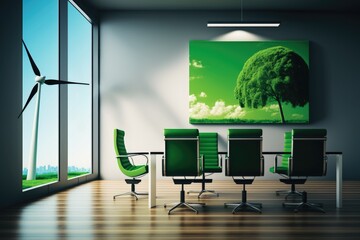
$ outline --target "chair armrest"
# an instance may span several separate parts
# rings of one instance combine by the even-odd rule
[[[261,166],[259,167],[261,167],[260,172],[261,176],[264,176],[264,157],[262,154],[261,159],[261,163],[260,161]]]
[[[229,157],[227,156],[225,156],[225,174],[228,174],[229,172],[229,163],[228,165]]]
[[[277,173],[278,158],[279,156],[282,157],[282,155],[277,154],[276,156],[275,154],[274,165],[274,172]]]
[[[205,159],[205,156],[202,154],[200,154],[199,163],[199,170],[202,171],[198,173],[203,174],[204,174]]]
[[[135,165],[133,159],[133,157],[140,156],[142,156],[146,158],[146,164],[144,165],[148,165],[149,160],[147,154],[143,153],[129,153],[131,154],[121,155],[117,155],[116,158],[125,157],[129,157],[131,160],[133,165]]]
[[[324,159],[324,166],[323,175],[324,177],[327,173],[328,158],[325,154]]]
[[[165,167],[165,157],[163,154],[162,159],[162,176],[166,176],[166,171],[164,165]]]

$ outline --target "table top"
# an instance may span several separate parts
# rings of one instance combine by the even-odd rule
[[[277,151],[263,151],[262,153],[265,155],[269,155],[286,154],[291,154],[291,152]],[[327,151],[326,154],[329,155],[341,155],[344,154],[340,151]],[[149,153],[152,155],[161,155],[165,153],[162,151],[150,151]],[[227,154],[227,151],[219,151],[218,154]]]

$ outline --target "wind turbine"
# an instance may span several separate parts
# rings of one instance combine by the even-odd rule
[[[34,118],[30,148],[28,171],[27,176],[27,180],[36,180],[36,170],[37,150],[38,136],[39,114],[40,109],[41,87],[43,84],[50,85],[71,84],[90,85],[86,83],[73,82],[53,79],[46,80],[46,76],[42,76],[31,55],[24,41],[22,40],[24,46],[26,51],[35,76],[35,85],[32,89],[30,94],[21,112],[18,117],[19,118],[30,102],[37,92],[38,93],[36,101],[35,109]]]

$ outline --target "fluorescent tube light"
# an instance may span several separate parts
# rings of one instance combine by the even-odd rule
[[[212,22],[208,22],[207,25],[207,27],[219,28],[236,27],[279,27],[280,25],[280,23],[279,22],[267,23],[252,23],[248,22],[230,23]]]

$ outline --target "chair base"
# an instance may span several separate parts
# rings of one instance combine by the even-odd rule
[[[207,193],[209,193],[217,196],[218,197],[219,197],[219,193],[217,193],[213,190],[209,190],[205,189],[205,184],[208,183],[212,183],[212,179],[206,179],[205,177],[205,173],[203,173],[203,175],[202,179],[196,179],[192,182],[198,183],[202,183],[202,187],[201,191],[188,191],[187,194],[194,193],[199,193],[198,196],[198,198],[200,198],[202,194]]]
[[[138,200],[138,196],[143,195],[148,195],[148,193],[141,193],[130,191],[131,192],[121,193],[123,194],[118,194],[113,196],[113,200],[115,200],[115,198],[121,196],[130,195],[134,197],[135,197],[136,200]]]
[[[280,181],[286,184],[291,184],[291,189],[289,190],[280,191],[276,191],[276,195],[278,196],[284,194],[286,194],[285,199],[286,200],[290,197],[294,196],[295,197],[302,196],[302,193],[298,191],[296,191],[295,186],[295,184],[304,184],[306,181],[306,179],[280,179]]]
[[[245,210],[251,210],[255,211],[259,213],[262,213],[261,207],[262,209],[262,204],[260,203],[251,203],[247,202],[247,194],[246,187],[245,189],[246,184],[252,184],[252,183],[254,179],[234,179],[234,182],[237,184],[241,184],[243,185],[242,196],[242,201],[239,203],[226,203],[225,202],[224,207],[231,206],[235,206],[235,207],[232,212],[234,214],[237,212]]]
[[[302,195],[302,193],[298,191],[286,190],[278,190],[280,191],[276,191],[276,194],[277,196],[286,194],[285,199],[286,200],[290,197],[294,196],[295,197],[301,197]]]
[[[305,192],[302,192],[302,202],[298,203],[283,203],[283,207],[295,207],[294,212],[296,212],[296,213],[303,210],[310,209],[315,210],[320,212],[325,213],[324,209],[322,208],[323,206],[323,204],[319,203],[311,203],[307,202],[307,192],[303,191]]]
[[[198,196],[198,198],[200,198],[202,194],[207,193],[209,193],[217,196],[218,197],[219,197],[219,193],[215,192],[217,191],[211,190],[203,189],[200,191],[188,191],[187,194],[194,193],[199,193]]]
[[[135,197],[136,200],[138,200],[138,196],[143,195],[148,195],[148,193],[140,193],[136,192],[135,188],[135,184],[137,184],[141,182],[141,181],[142,180],[138,179],[132,178],[134,179],[125,179],[125,181],[127,184],[131,184],[131,191],[129,192],[124,193],[115,195],[113,196],[113,200],[117,199],[115,198],[121,196],[130,195],[134,197]]]
[[[248,209],[251,210],[253,210],[257,212],[262,213],[261,208],[262,208],[262,204],[260,203],[256,203],[243,202],[239,203],[225,203],[224,206],[226,207],[231,206],[235,206],[235,207],[232,212],[234,215],[237,212]]]
[[[184,206],[192,210],[197,214],[198,214],[198,210],[193,207],[193,205],[204,206],[205,206],[205,203],[194,203],[184,202],[180,202],[178,203],[168,204],[164,204],[164,208],[165,208],[170,205],[174,205],[168,212],[168,214],[169,216],[171,212],[177,208],[182,207],[180,206]]]
[[[192,210],[197,214],[198,212],[199,211],[192,206],[192,205],[196,205],[205,206],[205,203],[193,203],[185,202],[185,197],[184,184],[191,184],[191,181],[187,180],[182,181],[178,179],[173,179],[175,184],[181,184],[180,198],[180,202],[179,203],[171,204],[169,205],[175,205],[168,211],[168,215],[170,215],[172,211],[182,206],[184,206]],[[166,208],[168,205],[169,204],[164,204],[164,208]]]

